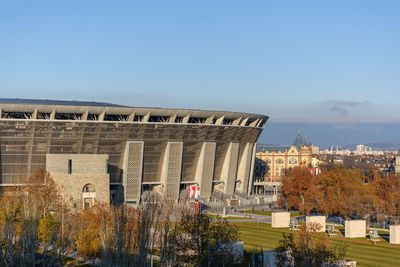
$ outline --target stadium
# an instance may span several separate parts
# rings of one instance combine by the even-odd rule
[[[89,205],[96,200],[133,205],[137,205],[146,192],[153,191],[161,193],[166,192],[178,199],[186,197],[188,186],[200,186],[200,198],[207,199],[237,196],[246,197],[251,193],[256,145],[257,140],[269,117],[262,115],[233,112],[180,109],[173,109],[134,107],[94,102],[42,100],[12,99],[0,99],[0,174],[2,187],[23,186],[27,184],[31,175],[41,168],[46,169],[58,184],[63,187],[64,193]]]

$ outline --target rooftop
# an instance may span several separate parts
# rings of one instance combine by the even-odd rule
[[[183,124],[187,123],[219,125],[246,126],[263,128],[269,117],[264,115],[248,113],[223,111],[219,111],[192,109],[159,108],[143,107],[136,107],[113,104],[102,102],[78,101],[52,100],[0,98],[0,119],[16,119],[35,120],[39,119],[54,120],[99,121],[106,121],[164,123],[178,123]]]
[[[127,107],[122,105],[121,105],[102,102],[84,101],[80,101],[72,100],[74,101],[62,100],[52,100],[44,99],[46,100],[38,99],[21,99],[17,98],[13,99],[14,98],[0,98],[0,104],[26,104],[47,105],[58,105],[79,106],[88,106],[109,107]]]

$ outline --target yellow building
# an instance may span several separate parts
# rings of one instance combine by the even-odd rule
[[[281,185],[281,179],[289,169],[296,167],[318,167],[318,160],[312,157],[316,148],[309,144],[306,137],[302,137],[298,129],[298,133],[292,145],[290,146],[280,146],[258,145],[256,152],[255,174],[254,185],[254,190],[256,194],[263,194],[267,191],[272,191],[275,195]]]
[[[312,166],[312,145],[303,146],[301,143],[298,149],[296,146],[258,146],[256,154],[257,162],[256,173],[256,178],[263,178],[264,181],[280,181],[280,178],[285,175],[286,170],[296,167],[307,167]]]

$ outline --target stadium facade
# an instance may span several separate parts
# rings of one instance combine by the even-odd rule
[[[45,168],[63,188],[65,194],[82,200],[86,206],[96,199],[108,202],[138,204],[146,191],[166,192],[178,198],[186,194],[187,186],[196,185],[200,187],[200,197],[207,199],[215,195],[232,196],[245,196],[251,193],[257,139],[262,131],[268,118],[262,115],[232,112],[196,110],[150,108],[140,108],[93,102],[8,99],[0,99],[0,170],[2,187],[26,185],[30,176],[41,168]]]

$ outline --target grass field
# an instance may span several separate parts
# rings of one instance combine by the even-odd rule
[[[347,254],[346,258],[356,260],[358,266],[400,266],[400,245],[388,244],[390,243],[381,237],[376,246],[366,238],[362,238],[350,239],[338,236],[338,237],[331,238],[331,245],[340,242],[348,246]],[[241,240],[244,241],[245,250],[248,252],[260,252],[260,249],[269,250],[275,249],[279,242],[282,236],[282,232],[290,232],[289,229],[274,229],[270,227],[270,224],[259,224],[259,228],[257,228],[257,223],[250,223],[236,223],[240,228]],[[385,233],[381,232],[383,237],[388,238],[388,232]]]
[[[273,211],[268,211],[254,210],[253,212],[250,210],[243,210],[245,211],[240,211],[238,212],[253,214],[268,216],[271,216]],[[291,212],[290,216],[293,217],[299,216],[301,215],[305,215],[299,212]]]

